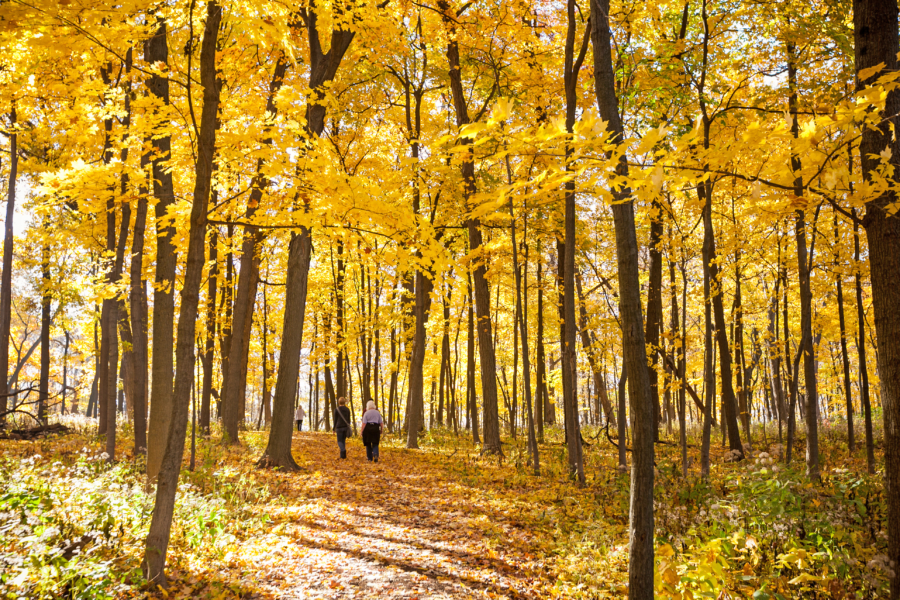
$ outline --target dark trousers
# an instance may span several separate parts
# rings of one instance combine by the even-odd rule
[[[337,442],[341,452],[346,452],[346,440],[349,434],[349,430],[345,428],[340,429],[336,429]]]
[[[363,441],[365,445],[367,454],[367,459],[371,460],[379,458],[380,429],[367,426],[365,431],[363,433]]]
[[[368,443],[366,445],[367,460],[371,460],[379,458],[379,441],[375,440],[374,442]]]
[[[296,421],[297,425],[297,430],[298,432],[301,431],[302,427],[303,420],[302,419]]]

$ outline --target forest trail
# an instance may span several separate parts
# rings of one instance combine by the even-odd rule
[[[501,502],[482,490],[462,484],[446,470],[450,462],[441,456],[419,451],[383,447],[380,463],[368,463],[359,436],[348,440],[348,460],[340,460],[333,435],[294,433],[294,455],[306,471],[280,475],[276,501],[263,506],[273,521],[269,534],[246,540],[239,551],[226,558],[229,568],[240,567],[243,572],[241,587],[253,598],[517,598],[540,597],[550,584],[537,545],[514,503]]]

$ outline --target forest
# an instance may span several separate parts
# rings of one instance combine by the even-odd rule
[[[122,0],[4,0],[0,4],[0,172],[5,204],[0,299],[0,592],[2,598],[605,598],[900,599],[900,17],[897,0],[659,0]]]

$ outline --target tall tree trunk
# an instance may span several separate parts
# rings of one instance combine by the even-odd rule
[[[199,425],[201,432],[208,435],[210,431],[210,403],[212,388],[214,361],[214,350],[216,323],[216,305],[218,285],[218,231],[214,226],[209,232],[208,251],[209,277],[206,309],[204,351],[202,359],[203,371]],[[216,204],[217,194],[213,190],[213,203]]]
[[[858,356],[860,397],[863,411],[866,443],[867,471],[870,475],[875,473],[874,441],[872,427],[871,403],[869,391],[867,361],[865,343],[865,315],[863,302],[861,274],[859,269],[860,259],[860,239],[859,226],[855,221],[854,226],[854,260],[856,265],[855,272],[855,289],[857,309],[857,322],[858,328],[856,342]],[[853,212],[854,218],[856,214],[854,208]]]
[[[523,377],[528,433],[528,442],[531,452],[531,462],[535,476],[540,476],[540,461],[536,435],[532,402],[532,391],[530,377],[530,362],[528,340],[527,317],[527,242],[525,246],[524,286],[519,268],[518,251],[518,243],[516,237],[516,221],[512,201],[510,201],[511,227],[511,238],[516,291],[516,304],[521,309],[517,311],[519,318],[518,325],[522,346],[523,368]],[[523,220],[523,238],[527,240],[527,221],[525,216]],[[509,171],[509,164],[507,158],[507,168]]]
[[[45,242],[42,248],[42,260],[41,264],[42,276],[41,303],[41,326],[40,337],[41,343],[39,388],[38,393],[38,419],[42,424],[46,424],[49,389],[51,308],[52,295],[51,290],[50,258],[50,244]],[[48,218],[44,218],[44,224],[45,234],[49,228]]]
[[[653,599],[654,590],[654,525],[653,502],[654,458],[653,406],[644,336],[638,258],[638,248],[634,217],[634,205],[629,188],[613,189],[614,200],[612,208],[615,229],[619,290],[619,310],[623,335],[623,363],[627,371],[633,419],[633,465],[631,471],[631,492],[629,522],[629,578],[628,595],[631,600]],[[608,0],[591,0],[591,24],[595,71],[595,88],[600,115],[607,120],[614,142],[623,142],[625,138],[623,126],[619,116],[613,68]],[[626,180],[628,176],[627,159],[623,151],[616,167],[616,175]],[[574,305],[570,314],[574,320]]]
[[[682,466],[682,477],[687,478],[688,465],[686,433],[685,402],[684,360],[685,352],[684,344],[686,336],[682,334],[679,325],[679,314],[675,260],[669,260],[670,298],[670,328],[672,336],[672,358],[678,369],[677,373],[672,376],[681,379],[678,390],[677,401],[677,408],[679,427],[679,442]]]
[[[539,442],[544,443],[544,426],[545,422],[549,423],[548,412],[550,405],[547,389],[546,374],[546,357],[544,343],[544,316],[542,270],[543,256],[542,258],[540,245],[538,249],[537,280],[538,295],[537,300],[537,337],[536,360],[537,400],[536,404],[537,424],[537,434]]]
[[[768,334],[766,340],[769,362],[769,378],[779,423],[779,440],[781,440],[781,434],[785,416],[784,386],[781,378],[782,365],[781,350],[779,346],[779,331],[778,322],[779,314],[778,307],[780,295],[780,277],[776,276],[773,296],[768,311]]]
[[[833,217],[835,238],[834,259],[840,337],[841,356],[844,385],[844,391],[846,407],[848,436],[848,449],[851,455],[855,452],[855,435],[853,419],[853,406],[849,359],[847,347],[843,289],[843,276],[839,250],[841,242],[838,224],[837,212],[835,211]]]
[[[480,249],[482,245],[482,233],[479,219],[469,216],[467,223],[470,253],[476,262],[472,275],[476,309],[484,416],[484,430],[482,452],[502,454],[500,439],[499,418],[497,392],[495,350],[492,341],[489,288],[486,278],[486,266]],[[451,15],[449,0],[439,0],[438,5],[449,34],[446,50],[452,99],[458,128],[470,123],[466,98],[463,87],[458,43],[456,39],[456,21]],[[464,186],[463,194],[467,210],[471,209],[470,200],[477,191],[470,138],[462,137],[458,143],[466,147],[461,169]]]
[[[585,481],[577,392],[577,373],[575,299],[576,210],[574,177],[570,177],[564,185],[564,252],[559,265],[562,277],[562,331],[561,342],[563,401],[566,420],[566,437],[569,466],[569,475],[583,485]],[[575,54],[576,20],[575,13],[575,0],[567,0],[567,34],[565,42],[565,54],[564,85],[566,97],[566,132],[572,136],[577,110],[577,97],[576,90],[578,75],[586,54],[591,28],[586,25],[581,46],[577,58]],[[567,137],[564,168],[567,172],[573,170],[574,148]]]
[[[407,448],[418,448],[418,434],[424,427],[424,391],[423,387],[424,371],[424,362],[427,341],[425,328],[431,305],[431,292],[433,288],[433,282],[420,267],[416,270],[415,281],[415,325],[409,369],[409,388],[407,440]]]
[[[0,275],[0,428],[5,427],[9,395],[8,375],[9,367],[9,345],[11,321],[11,284],[14,236],[14,222],[18,161],[17,136],[17,117],[15,104],[13,101],[10,112],[10,132],[9,136],[10,150],[10,161],[7,196],[7,207],[4,228],[4,237],[2,275]]]
[[[740,424],[743,429],[748,445],[752,445],[751,426],[751,415],[749,410],[747,389],[750,385],[749,376],[745,378],[747,370],[744,342],[744,327],[742,295],[741,253],[739,249],[735,254],[735,292],[732,324],[734,332],[733,337],[733,342],[735,349],[735,371],[737,387],[737,395]]]
[[[235,298],[231,329],[233,333],[229,353],[230,358],[240,357],[241,369],[230,368],[223,386],[222,400],[223,404],[223,439],[228,443],[239,444],[238,430],[245,418],[246,362],[248,356],[256,289],[258,283],[260,259],[257,252],[264,236],[258,226],[251,224],[268,183],[268,178],[265,174],[266,161],[259,157],[246,212],[247,223],[243,235],[237,293]],[[279,54],[270,83],[265,110],[267,123],[274,119],[277,113],[275,99],[282,85],[289,62],[283,54]],[[263,149],[270,148],[272,141],[267,124],[262,142]]]
[[[147,447],[147,403],[148,369],[147,295],[143,272],[143,262],[147,209],[147,190],[143,179],[137,201],[130,259],[130,284],[129,299],[132,339],[132,365],[134,428],[134,455],[145,454]],[[150,155],[144,152],[141,157],[142,173],[148,174]]]
[[[806,414],[807,466],[807,475],[814,481],[819,481],[818,414],[818,396],[816,376],[815,355],[812,332],[812,296],[810,284],[810,270],[812,257],[808,256],[805,211],[799,208],[795,213],[795,233],[798,256],[798,268],[801,314],[801,340],[804,345],[802,349],[807,402]],[[788,42],[787,47],[787,57],[789,88],[789,111],[792,118],[791,131],[794,139],[799,138],[799,128],[796,55],[793,42]],[[804,194],[803,178],[799,175],[801,164],[799,156],[792,152],[791,159],[791,169],[795,175],[794,184],[794,195],[799,198]]]
[[[885,487],[888,518],[888,553],[895,566],[891,586],[891,599],[896,600],[900,597],[900,527],[900,287],[896,284],[900,277],[900,216],[889,213],[887,207],[897,203],[896,193],[891,190],[867,202],[863,224],[867,233],[874,319],[878,343],[877,359],[884,420]],[[895,72],[898,67],[898,3],[894,0],[853,0],[857,73],[883,62],[887,73]],[[893,132],[900,126],[900,92],[893,90],[887,96],[883,120],[876,126],[864,126],[860,148],[863,175],[868,181],[874,176],[881,161],[879,155],[885,148],[892,148],[891,164],[895,170],[900,160],[900,147]],[[859,79],[860,86],[870,82]]]
[[[654,411],[653,416],[653,424],[655,440],[659,438],[660,397],[657,366],[659,361],[656,349],[660,346],[660,334],[663,320],[662,307],[662,256],[660,248],[663,234],[662,209],[658,199],[654,196],[650,211],[650,237],[648,245],[649,262],[646,327],[645,334],[646,342],[651,348],[650,358],[651,364],[648,370]]]
[[[448,372],[449,368],[450,343],[449,334],[450,304],[450,289],[448,284],[448,292],[446,295],[442,293],[442,306],[443,310],[442,321],[442,335],[439,382],[437,421],[440,427],[444,427],[445,388],[449,382]],[[446,400],[449,406],[449,393]]]
[[[173,240],[175,232],[173,224],[164,225],[170,207],[174,205],[175,200],[173,176],[169,166],[171,155],[171,141],[167,129],[163,128],[153,136],[153,155],[152,168],[153,192],[157,202],[155,208],[157,251],[153,304],[152,335],[153,345],[150,390],[150,411],[148,427],[147,474],[151,480],[157,477],[165,450],[173,407],[173,383],[174,369],[173,350],[175,346],[174,329],[174,292],[176,273],[176,255]],[[145,42],[144,59],[147,64],[168,64],[167,22],[163,19],[157,19],[155,33]],[[153,100],[165,110],[169,104],[169,77],[153,73],[146,84]]]
[[[181,296],[176,353],[176,370],[166,443],[158,475],[156,496],[142,564],[145,577],[153,584],[162,586],[166,584],[165,567],[173,517],[178,482],[182,461],[195,362],[194,348],[196,324],[203,267],[207,214],[215,149],[219,91],[216,76],[216,51],[218,31],[222,20],[222,8],[213,0],[207,4],[207,13],[200,53],[200,82],[204,89],[200,129],[197,144],[196,172],[191,211],[185,272]]]
[[[478,420],[478,411],[475,384],[475,340],[474,317],[474,306],[471,273],[467,273],[468,314],[467,345],[467,401],[473,437],[473,443],[478,444],[480,440]]]
[[[259,461],[260,465],[290,469],[299,468],[291,454],[291,448],[293,425],[292,410],[299,379],[299,359],[302,347],[302,335],[305,316],[308,276],[312,252],[311,231],[306,227],[301,227],[298,234],[292,234],[289,250],[282,341],[273,400],[272,423],[265,452]],[[332,28],[329,52],[323,53],[317,25],[317,16],[314,8],[309,8],[305,19],[310,47],[310,70],[309,87],[313,92],[307,104],[306,119],[306,133],[311,137],[318,137],[324,129],[326,106],[323,102],[323,85],[332,81],[355,34],[339,27]],[[295,199],[295,206],[302,204],[299,194]],[[303,205],[308,209],[308,200],[303,197]]]

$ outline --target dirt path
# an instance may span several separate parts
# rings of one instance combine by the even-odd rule
[[[517,507],[497,500],[489,492],[464,485],[446,467],[449,461],[439,456],[402,449],[382,449],[381,463],[369,463],[358,437],[349,441],[347,461],[338,459],[334,437],[321,434],[295,433],[294,454],[307,472],[284,475],[278,498],[259,509],[266,510],[274,522],[269,534],[249,540],[225,562],[243,568],[242,586],[258,598],[528,598],[545,596],[540,590],[549,585],[531,535],[517,519]]]

